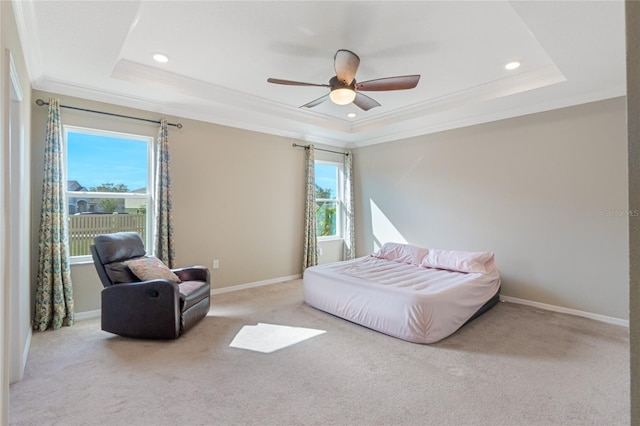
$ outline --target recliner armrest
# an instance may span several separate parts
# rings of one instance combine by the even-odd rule
[[[208,283],[210,282],[210,273],[207,267],[201,266],[190,266],[192,267],[187,267],[175,269],[171,270],[179,277],[181,281],[204,281]]]

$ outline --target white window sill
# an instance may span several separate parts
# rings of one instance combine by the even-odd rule
[[[71,266],[75,265],[94,264],[94,261],[91,259],[75,259],[71,258],[70,260],[70,264]]]
[[[334,236],[328,236],[326,237],[318,237],[317,240],[319,242],[342,241],[343,241],[343,239],[342,237]]]

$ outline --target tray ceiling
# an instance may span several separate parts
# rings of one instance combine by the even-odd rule
[[[341,2],[333,1],[202,1],[13,1],[13,5],[26,58],[30,80],[35,89],[111,103],[337,146],[355,147],[623,95],[626,91],[625,68],[624,1],[480,1]],[[311,110],[300,106],[329,92],[327,88],[273,85],[266,82],[269,77],[325,84],[334,74],[333,57],[337,49],[350,49],[362,59],[355,78],[359,81],[398,75],[421,74],[419,85],[411,90],[366,93],[383,105],[365,112],[353,105],[339,106],[327,101]],[[170,57],[164,65],[153,60],[152,55],[159,52]],[[518,60],[522,65],[516,70],[505,70],[505,63]]]

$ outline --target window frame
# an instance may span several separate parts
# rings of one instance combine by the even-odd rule
[[[145,224],[146,229],[145,248],[148,255],[155,255],[153,244],[155,237],[155,201],[153,188],[155,187],[154,180],[154,156],[156,139],[151,136],[100,129],[70,125],[63,125],[64,158],[63,163],[63,180],[65,184],[65,202],[67,206],[70,197],[97,198],[138,199],[143,195],[147,202],[147,211]],[[136,193],[76,191],[71,191],[67,190],[68,174],[68,133],[76,133],[138,141],[147,143],[147,194]],[[69,256],[70,264],[94,263],[91,254],[87,255],[75,256]],[[67,221],[69,221],[69,213],[67,210]]]
[[[344,170],[344,166],[342,162],[323,160],[314,160],[314,182],[316,177],[315,172],[315,166],[319,164],[324,164],[334,166],[336,167],[336,198],[316,198],[316,204],[320,201],[336,202],[336,235],[322,236],[317,235],[318,227],[318,223],[316,223],[316,229],[317,241],[344,240],[344,228],[343,224],[344,218],[343,208],[344,204]]]

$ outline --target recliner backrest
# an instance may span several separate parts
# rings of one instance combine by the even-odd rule
[[[145,256],[146,252],[144,248],[144,244],[139,234],[132,232],[119,232],[111,234],[103,234],[99,235],[94,238],[94,243],[91,247],[91,251],[96,269],[104,287],[110,286],[114,284],[140,281],[129,269],[124,263],[124,261]]]

